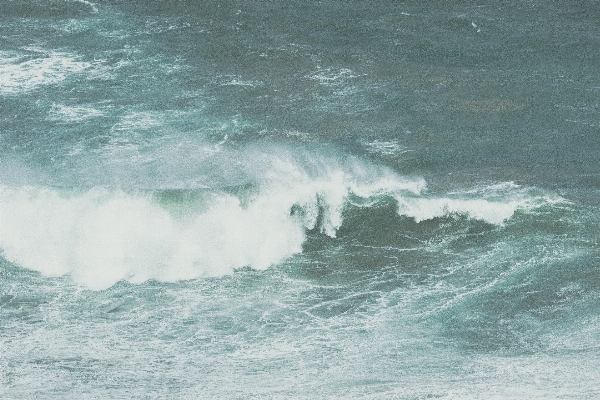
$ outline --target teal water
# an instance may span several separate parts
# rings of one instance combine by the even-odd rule
[[[600,89],[599,2],[349,1],[244,2],[80,0],[15,0],[0,2],[0,398],[38,398],[595,398],[599,395],[600,301]]]

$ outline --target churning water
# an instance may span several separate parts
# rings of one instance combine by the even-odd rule
[[[374,398],[598,398],[600,389],[600,4],[596,1],[360,1],[8,0],[0,1],[0,398],[39,398]]]

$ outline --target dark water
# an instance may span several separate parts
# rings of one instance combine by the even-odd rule
[[[7,0],[0,2],[0,395],[4,398],[592,398],[600,396],[600,53],[600,3],[596,1],[417,2],[373,1],[243,1]]]

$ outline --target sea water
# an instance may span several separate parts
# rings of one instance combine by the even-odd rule
[[[0,2],[0,395],[3,399],[98,398],[370,398],[374,399],[475,398],[598,398],[600,392],[600,4],[596,1],[375,1],[7,0]]]

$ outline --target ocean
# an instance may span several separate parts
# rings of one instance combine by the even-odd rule
[[[238,0],[0,0],[0,399],[281,399],[597,399],[600,395],[600,2],[595,0],[302,1]]]

